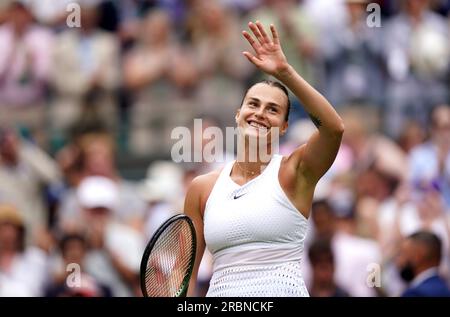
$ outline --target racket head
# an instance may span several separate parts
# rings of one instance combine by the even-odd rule
[[[144,297],[185,297],[187,292],[194,265],[196,253],[196,237],[195,228],[191,219],[187,216],[183,214],[177,214],[166,220],[155,232],[147,245],[142,257],[140,269],[140,279],[141,289]]]

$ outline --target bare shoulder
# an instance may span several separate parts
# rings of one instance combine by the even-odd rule
[[[200,175],[194,178],[188,188],[186,196],[186,202],[190,201],[194,201],[195,205],[197,205],[197,210],[201,212],[201,215],[203,215],[206,202],[220,174],[221,170],[220,168],[219,170],[215,170],[206,174]]]
[[[203,174],[198,176],[193,179],[189,187],[191,189],[195,191],[200,190],[207,190],[210,186],[212,190],[212,188],[217,180],[220,174],[221,170],[215,170],[205,174]]]

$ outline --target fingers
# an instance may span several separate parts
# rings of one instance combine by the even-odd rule
[[[260,45],[262,45],[266,42],[265,41],[263,37],[256,24],[252,23],[254,22],[249,22],[249,27],[257,39]]]
[[[279,37],[274,25],[272,23],[270,26],[271,31],[274,44],[277,44],[281,43],[279,41]]]
[[[257,21],[256,24],[257,27],[264,40],[265,43],[270,43],[271,41],[268,36],[264,29],[264,28],[261,22]]]
[[[260,48],[260,44],[252,38],[252,37],[247,31],[243,31],[242,33],[245,38],[246,38],[249,43],[253,48],[255,51],[256,53],[259,48]]]
[[[257,66],[259,66],[261,64],[261,60],[260,60],[256,57],[250,53],[246,51],[244,51],[243,54],[250,62]]]

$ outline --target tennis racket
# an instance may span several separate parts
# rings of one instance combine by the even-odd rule
[[[185,297],[188,289],[190,279],[194,266],[196,251],[196,238],[195,229],[192,220],[187,216],[183,214],[177,214],[164,222],[156,231],[147,245],[142,258],[140,270],[140,279],[142,292],[145,297]]]

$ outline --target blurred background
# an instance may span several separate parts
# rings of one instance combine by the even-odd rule
[[[359,0],[82,0],[1,0],[0,9],[0,296],[141,296],[138,277],[140,261],[145,244],[162,221],[182,208],[186,188],[193,177],[219,167],[222,163],[174,163],[171,159],[171,129],[182,126],[192,129],[194,118],[203,118],[203,126],[233,127],[235,113],[248,86],[263,77],[240,53],[249,49],[241,34],[248,22],[258,20],[276,25],[288,60],[302,76],[328,98],[342,117],[346,127],[343,143],[334,164],[318,185],[310,219],[310,229],[304,251],[304,276],[312,296],[398,296],[408,287],[399,275],[406,256],[401,247],[405,237],[419,230],[432,231],[442,242],[442,255],[439,259],[440,274],[450,283],[450,43],[450,0],[379,0],[380,17],[369,17],[369,21],[380,20],[381,28],[368,25],[367,1]],[[289,133],[281,142],[280,151],[286,155],[306,141],[314,129],[298,101],[293,99]],[[199,296],[205,294],[211,274],[211,255],[205,254],[199,277]],[[66,282],[73,272],[66,270],[68,263],[78,263],[81,269],[81,284],[70,288]],[[66,23],[74,11],[65,9],[72,3],[80,4],[81,27],[69,28]],[[373,263],[381,269],[372,272]]]

